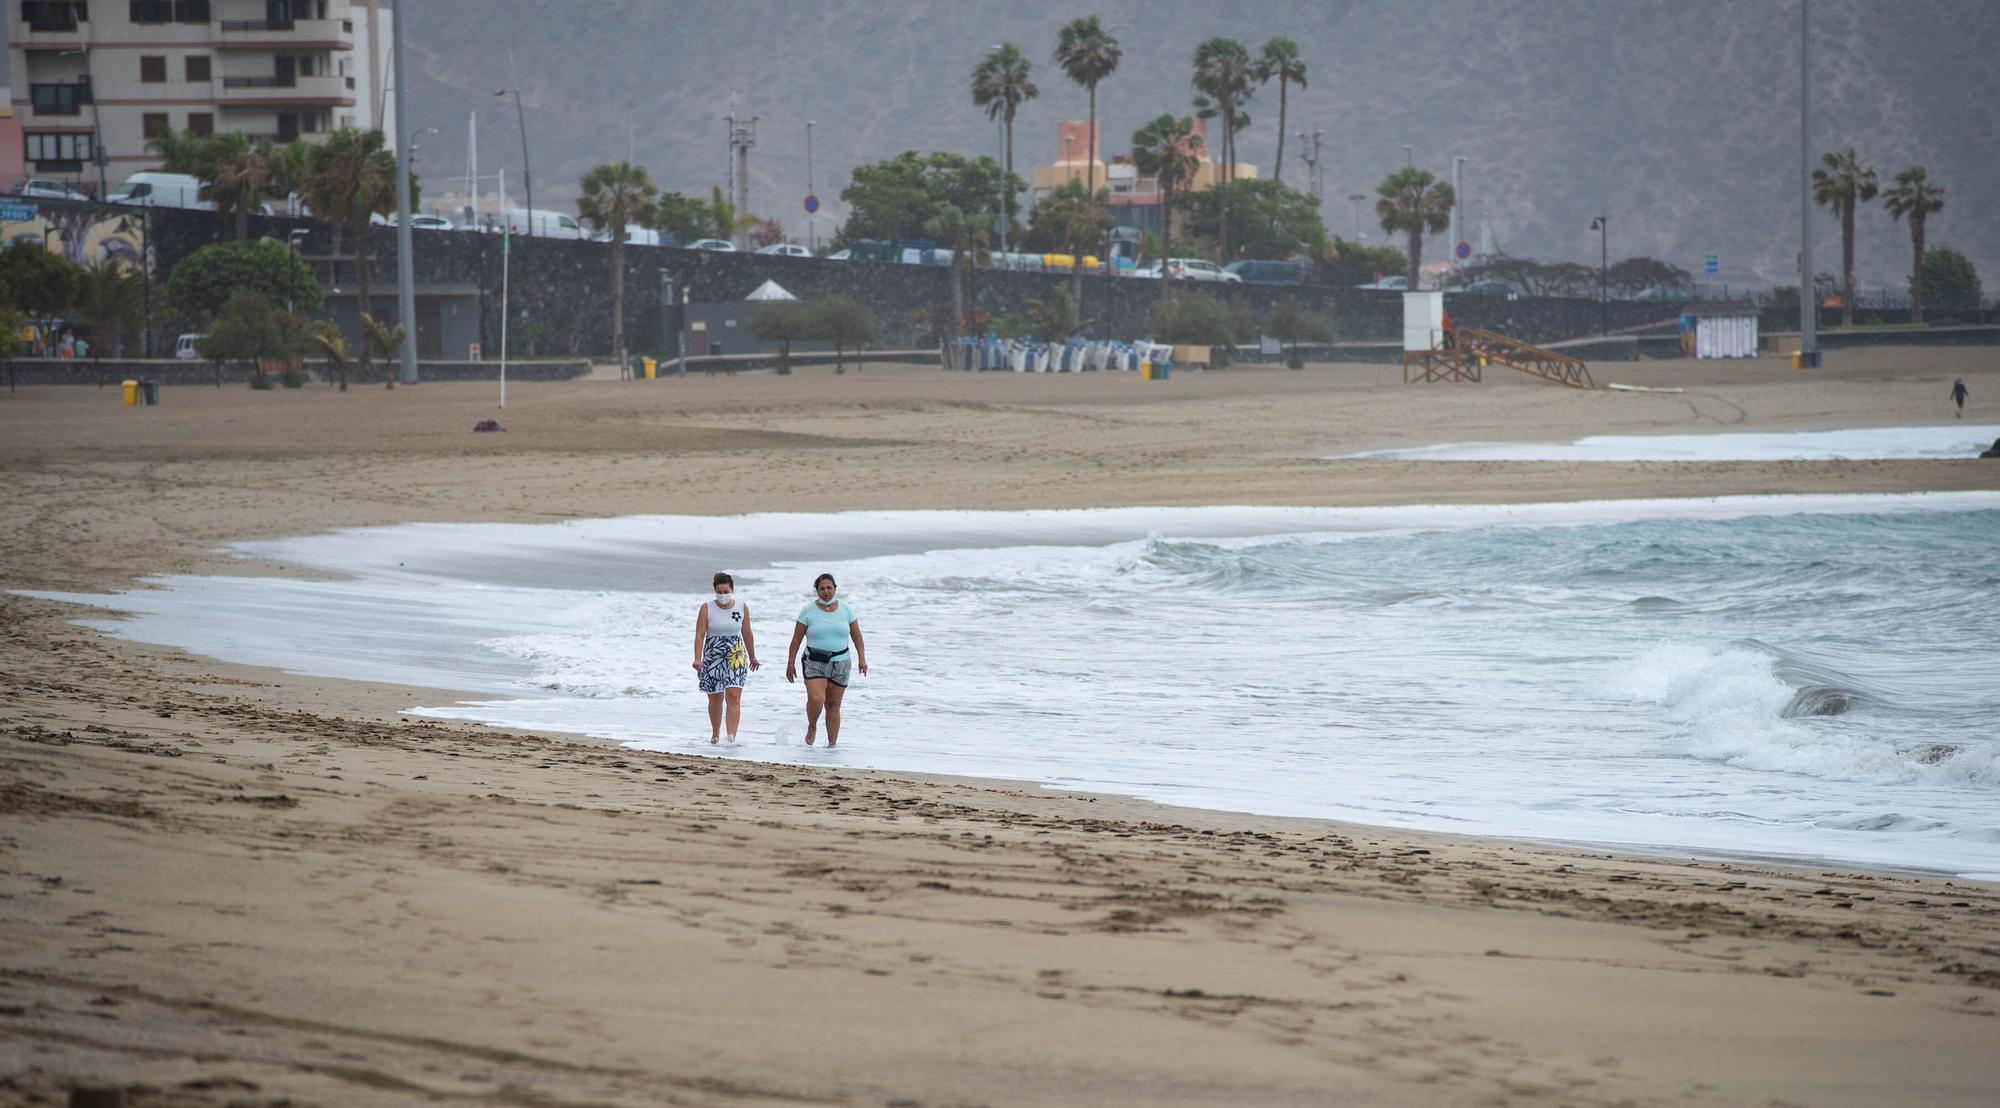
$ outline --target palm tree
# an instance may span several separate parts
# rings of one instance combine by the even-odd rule
[[[1038,97],[1039,89],[1029,78],[1031,63],[1013,42],[1006,42],[988,54],[972,72],[971,96],[975,106],[985,108],[989,119],[998,118],[1004,120],[1005,140],[1005,170],[1011,176],[1013,172],[1013,134],[1016,111],[1020,104]],[[1007,198],[1007,217],[1012,218],[1016,198],[1010,193]]]
[[[657,189],[644,168],[623,161],[595,166],[580,181],[582,194],[578,202],[579,215],[601,232],[610,231],[613,299],[612,349],[619,355],[621,365],[627,364],[624,324],[624,257],[627,224],[645,226],[653,221],[657,213]]]
[[[1387,233],[1405,232],[1408,236],[1408,287],[1412,292],[1420,288],[1421,242],[1424,232],[1439,233],[1448,228],[1455,197],[1449,184],[1441,183],[1428,171],[1413,167],[1407,167],[1389,176],[1378,188],[1376,210],[1382,228]]]
[[[234,215],[235,238],[242,242],[249,238],[249,215],[270,191],[278,173],[270,160],[268,147],[251,148],[246,146],[222,157],[210,167],[199,193],[200,198],[213,203],[219,218]]]
[[[84,269],[80,276],[75,306],[76,313],[91,330],[91,354],[95,366],[107,352],[122,357],[126,349],[137,345],[137,337],[143,324],[145,292],[142,279],[136,270],[107,260]],[[114,338],[120,345],[116,352],[107,349]]]
[[[1298,48],[1294,40],[1275,36],[1264,44],[1259,62],[1259,75],[1265,82],[1275,77],[1280,83],[1280,100],[1277,153],[1274,162],[1273,180],[1281,183],[1288,108],[1288,85],[1295,82],[1303,89],[1307,87],[1307,66],[1298,56]]]
[[[344,336],[337,325],[328,320],[317,320],[311,326],[308,333],[311,342],[321,350],[329,367],[334,373],[337,379],[339,391],[347,391],[347,365],[351,355]]]
[[[1076,19],[1061,29],[1054,59],[1070,79],[1089,90],[1089,128],[1086,144],[1086,193],[1094,196],[1094,165],[1097,152],[1096,111],[1096,86],[1115,71],[1121,58],[1121,49],[1116,39],[1103,29],[1097,16]]]
[[[1176,191],[1192,180],[1202,155],[1203,142],[1191,117],[1163,114],[1134,133],[1132,141],[1135,166],[1140,172],[1156,178],[1162,197],[1163,226],[1161,236],[1162,278],[1169,277],[1170,269],[1165,263],[1171,256],[1172,201]]]
[[[966,328],[966,308],[964,292],[964,278],[973,268],[977,253],[984,248],[989,221],[980,210],[965,211],[947,202],[925,225],[925,234],[945,244],[954,252],[951,270],[951,286],[954,314],[954,333],[963,334]]]
[[[1913,267],[1911,279],[1912,309],[1912,323],[1922,323],[1923,286],[1926,222],[1929,215],[1942,210],[1946,191],[1943,186],[1929,181],[1925,167],[1914,166],[1896,175],[1895,185],[1884,193],[1884,203],[1893,219],[1901,220],[1907,215],[1913,247]]]
[[[383,355],[384,361],[382,368],[387,389],[393,390],[395,382],[395,372],[390,362],[405,339],[406,327],[399,323],[392,327],[386,327],[372,315],[364,312],[360,317],[364,341],[364,355],[362,361],[364,368],[368,365],[366,351],[371,345]]]
[[[394,158],[384,147],[384,137],[378,129],[363,132],[351,127],[331,131],[325,142],[312,148],[308,155],[304,193],[315,215],[333,226],[352,230],[359,300],[357,309],[365,317],[371,309],[368,251],[370,216],[394,211],[396,166]],[[359,361],[367,365],[371,352],[371,334],[364,323]]]
[[[1830,207],[1841,221],[1843,252],[1843,290],[1842,298],[1843,326],[1851,326],[1853,321],[1853,271],[1855,214],[1859,203],[1874,199],[1878,192],[1878,180],[1874,167],[1859,161],[1855,148],[1823,155],[1823,167],[1812,171],[1814,201],[1817,205]]]
[[[1235,176],[1235,138],[1239,125],[1247,125],[1247,116],[1242,113],[1242,105],[1249,99],[1251,82],[1258,68],[1243,44],[1231,39],[1215,38],[1204,42],[1196,49],[1193,60],[1193,87],[1203,95],[1195,103],[1205,117],[1221,118],[1223,131],[1220,190],[1220,251],[1224,262],[1230,258],[1229,229],[1229,205],[1230,185]]]

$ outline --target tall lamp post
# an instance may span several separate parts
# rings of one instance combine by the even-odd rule
[[[398,222],[396,230],[398,279],[398,316],[406,334],[401,348],[400,378],[403,384],[415,384],[418,380],[417,348],[419,340],[419,323],[415,313],[412,226],[412,137],[406,117],[405,30],[406,22],[399,7],[392,29],[392,70],[395,87],[394,124],[400,156],[397,160],[396,195]]]
[[[523,161],[523,183],[528,208],[527,235],[532,238],[535,234],[528,140],[525,128],[525,118],[518,88],[498,90],[493,95],[497,97],[513,96],[517,109],[517,120],[521,137]],[[504,224],[508,215],[503,211],[501,217]]]
[[[816,121],[809,119],[806,123],[807,153],[808,197],[815,196],[813,169],[813,131]],[[809,250],[816,254],[816,211],[808,211],[809,239]]]
[[[1601,214],[1594,218],[1590,229],[1599,230],[1601,247],[1600,290],[1601,324],[1601,333],[1608,336],[1608,215]]]
[[[289,231],[287,238],[287,250],[291,260],[296,262],[298,258],[298,241],[310,233],[309,229],[303,228],[294,228]],[[286,313],[291,314],[295,312],[294,298],[288,292]],[[289,274],[287,281],[289,287],[290,281]]]
[[[1819,300],[1813,272],[1811,223],[1810,80],[1809,0],[1800,0],[1801,61],[1801,112],[1800,116],[1801,212],[1800,286],[1801,330],[1800,368],[1818,368],[1821,363],[1816,336]]]

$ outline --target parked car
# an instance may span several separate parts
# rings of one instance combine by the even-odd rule
[[[775,243],[764,247],[756,251],[758,254],[765,255],[800,257],[812,257],[811,251],[803,246],[786,243]]]
[[[728,240],[716,239],[700,239],[688,245],[690,249],[707,250],[722,252],[736,252],[736,246]]]
[[[509,233],[516,236],[530,234],[530,227],[534,237],[560,239],[586,240],[590,235],[575,218],[565,213],[553,210],[513,208],[508,210],[506,220]]]
[[[1408,291],[1408,279],[1406,275],[1397,275],[1383,278],[1374,282],[1360,285],[1355,287],[1362,289]]]
[[[412,215],[411,226],[413,230],[456,230],[456,226],[448,217],[433,213],[416,213]],[[395,228],[400,221],[396,215],[383,215],[379,213],[370,213],[371,226]],[[266,204],[265,215],[274,214]]]
[[[1643,301],[1678,303],[1684,303],[1693,299],[1688,289],[1660,287],[1656,286],[1644,289],[1634,295],[1633,299]]]
[[[178,359],[190,360],[200,358],[198,347],[199,342],[208,336],[201,333],[183,333],[177,339],[174,356]]]
[[[59,180],[48,178],[31,178],[22,179],[13,190],[13,194],[21,197],[76,200],[89,200],[90,196],[86,193],[74,188]]]
[[[147,171],[131,174],[108,199],[113,203],[205,210],[214,210],[214,203],[200,199],[201,183],[192,175]]]
[[[1202,259],[1172,258],[1143,270],[1135,271],[1134,276],[1160,277],[1164,274],[1179,279],[1231,283],[1240,283],[1243,279],[1235,273],[1229,272],[1211,262]]]
[[[850,260],[852,253],[851,248],[843,248],[842,250],[826,255],[826,260],[839,260],[843,261]]]
[[[1223,267],[1224,272],[1236,275],[1239,280],[1246,283],[1290,285],[1305,284],[1308,274],[1306,264],[1300,261],[1240,260]]]

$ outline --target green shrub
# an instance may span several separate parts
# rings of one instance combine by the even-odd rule
[[[259,365],[254,367],[248,383],[250,388],[254,390],[269,390],[274,387],[271,377],[263,371],[262,367]]]
[[[301,364],[287,364],[280,374],[280,382],[285,388],[292,389],[302,388],[309,380],[308,373]]]

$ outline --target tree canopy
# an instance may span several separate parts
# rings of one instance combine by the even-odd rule
[[[1925,251],[1922,272],[1926,303],[1934,307],[1960,311],[1978,308],[1982,295],[1982,284],[1974,264],[1959,251],[1946,247],[1934,247]]]
[[[964,213],[981,213],[989,222],[998,216],[1003,188],[1018,192],[1026,186],[1019,178],[1004,172],[991,156],[974,159],[941,152],[924,155],[908,150],[891,159],[856,167],[850,183],[839,194],[851,213],[835,238],[836,249],[863,239],[912,239],[924,237],[926,225],[950,206]]]
[[[686,196],[677,192],[663,192],[655,198],[654,216],[652,226],[663,235],[672,236],[676,244],[684,246],[708,236],[713,224],[713,218],[706,203],[698,198]]]
[[[1327,243],[1327,233],[1314,196],[1272,180],[1247,180],[1234,183],[1229,200],[1227,236],[1222,233],[1222,200],[1219,189],[1180,192],[1174,198],[1174,208],[1184,216],[1184,229],[1195,237],[1212,242],[1229,241],[1234,255],[1218,259],[1224,263],[1241,258],[1283,259],[1300,255],[1317,258]]]
[[[177,262],[167,281],[168,300],[180,310],[207,319],[219,315],[237,291],[247,290],[276,303],[291,302],[298,311],[309,312],[319,310],[324,298],[310,267],[275,242],[262,241],[217,243],[205,246]]]
[[[13,306],[30,315],[50,315],[67,311],[74,305],[79,294],[83,274],[81,270],[31,237],[24,241],[17,241],[0,250],[0,285],[7,289]]]

